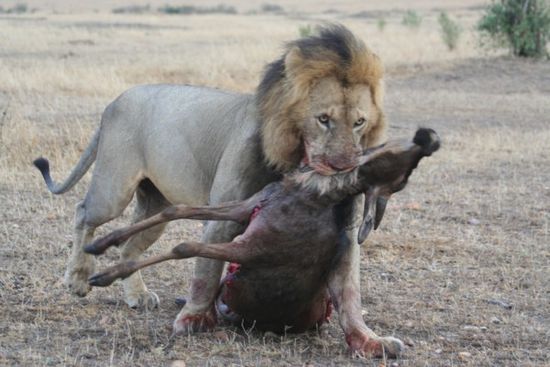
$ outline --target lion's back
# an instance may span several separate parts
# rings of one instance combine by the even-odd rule
[[[170,84],[150,84],[132,87],[124,92],[107,107],[104,114],[111,118],[117,116],[124,116],[136,123],[144,119],[161,122],[167,119],[177,119],[188,118],[198,114],[213,117],[217,111],[227,109],[234,109],[240,105],[246,105],[253,96],[212,88],[199,86]]]
[[[106,108],[102,118],[99,150],[105,153],[115,146],[119,152],[124,151],[125,160],[131,164],[129,160],[139,162],[139,170],[143,176],[149,178],[171,202],[182,202],[201,203],[205,202],[218,170],[219,163],[226,154],[234,157],[225,159],[235,163],[239,162],[234,155],[240,156],[240,161],[247,161],[241,153],[230,154],[237,148],[244,149],[249,136],[258,130],[258,121],[253,96],[210,88],[185,85],[156,84],[136,86],[124,92]]]

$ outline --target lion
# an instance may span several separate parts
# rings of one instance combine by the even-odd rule
[[[383,68],[380,58],[342,25],[329,25],[320,29],[318,34],[290,42],[280,58],[267,66],[255,94],[241,94],[203,87],[169,84],[137,86],[123,93],[104,110],[100,125],[76,166],[65,181],[56,184],[50,176],[48,160],[39,157],[35,162],[52,194],[61,194],[72,188],[95,162],[90,185],[85,198],[76,206],[74,242],[65,275],[65,283],[75,295],[84,296],[91,290],[87,280],[94,271],[94,258],[82,249],[91,242],[96,228],[120,215],[135,195],[136,205],[133,221],[138,222],[174,204],[197,206],[245,199],[302,163],[308,165],[320,176],[333,176],[353,170],[363,149],[380,144],[385,138],[386,123],[382,109],[383,87]],[[373,348],[384,344],[397,354],[403,345],[392,338],[381,338],[367,327],[362,318],[359,276],[359,247],[357,243],[357,229],[361,219],[363,197],[358,197],[349,204],[347,236],[352,243],[329,280],[329,290],[350,347],[360,354],[370,355]],[[175,333],[211,329],[216,323],[214,304],[224,262],[197,258],[188,301],[174,321]],[[124,297],[129,307],[156,306],[160,299],[145,286],[139,271],[123,281]],[[163,232],[166,224],[160,224],[130,238],[121,249],[121,260],[136,260]],[[244,226],[231,222],[207,222],[202,237],[204,243],[228,242],[244,230]]]

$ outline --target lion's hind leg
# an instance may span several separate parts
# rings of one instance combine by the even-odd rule
[[[136,223],[151,216],[156,214],[170,204],[149,180],[144,180],[139,185],[136,195],[136,205],[132,223]],[[158,306],[159,302],[158,296],[147,288],[139,271],[126,278],[122,281],[124,292],[124,299],[128,306],[132,308],[144,307],[153,308]],[[145,250],[146,250],[162,235],[167,223],[162,223],[135,234],[122,245],[120,257],[121,261],[126,261],[137,260]]]
[[[72,293],[82,297],[86,295],[91,289],[86,279],[94,272],[95,259],[84,251],[84,246],[92,240],[96,228],[105,223],[121,215],[131,200],[139,181],[137,174],[133,174],[133,170],[120,171],[108,180],[97,172],[103,171],[118,172],[103,166],[103,162],[98,160],[86,198],[76,206],[74,240],[65,275],[65,282]]]

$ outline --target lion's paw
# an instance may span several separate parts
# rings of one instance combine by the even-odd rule
[[[404,349],[404,343],[397,338],[389,337],[372,338],[360,332],[354,332],[347,335],[346,340],[352,352],[364,357],[371,357],[378,358],[386,356],[386,357],[393,358],[400,356]]]
[[[124,293],[124,300],[129,307],[135,309],[152,309],[158,307],[160,303],[159,298],[156,293],[149,291],[138,271],[127,278],[123,279],[122,282]]]
[[[160,303],[160,299],[156,293],[145,289],[144,291],[140,292],[125,293],[125,301],[127,305],[131,308],[136,309],[153,309],[158,307]]]
[[[65,273],[64,279],[65,285],[69,288],[70,292],[80,297],[84,297],[90,292],[91,288],[90,284],[88,282],[88,278],[93,272],[93,266],[83,266],[85,267],[68,268]]]
[[[399,357],[404,351],[405,347],[404,343],[400,340],[396,338],[392,337],[381,337],[380,341],[384,347],[384,351],[386,355],[392,358]]]
[[[216,326],[217,322],[216,316],[213,311],[209,311],[201,313],[194,313],[188,312],[184,309],[179,313],[174,322],[173,326],[173,330],[175,334],[185,334],[190,333],[207,331],[212,330]]]

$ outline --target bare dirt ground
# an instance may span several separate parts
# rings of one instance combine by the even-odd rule
[[[318,332],[280,336],[220,326],[212,333],[171,338],[171,323],[178,311],[173,297],[185,294],[192,271],[192,261],[174,262],[145,270],[144,275],[149,288],[157,292],[162,302],[159,309],[140,311],[129,309],[122,300],[119,286],[96,290],[81,300],[68,294],[61,281],[71,241],[73,207],[84,196],[89,176],[72,191],[56,198],[48,193],[30,161],[41,153],[52,160],[54,177],[63,178],[74,165],[96,126],[106,104],[131,85],[153,82],[191,83],[252,92],[262,67],[280,53],[282,43],[296,37],[300,26],[326,20],[338,21],[350,27],[384,58],[388,70],[386,108],[391,127],[389,136],[410,136],[419,125],[435,128],[443,139],[443,150],[420,165],[406,190],[394,197],[382,225],[363,245],[362,280],[364,319],[377,333],[401,338],[409,345],[405,355],[395,363],[400,366],[547,366],[550,355],[550,148],[550,62],[524,61],[478,49],[472,27],[479,16],[479,1],[447,1],[445,6],[465,29],[457,52],[448,52],[439,37],[436,19],[439,2],[419,1],[418,8],[424,20],[419,30],[410,30],[400,24],[404,1],[374,1],[370,6],[388,21],[383,31],[377,28],[377,18],[353,16],[363,10],[360,2],[334,2],[304,2],[297,13],[284,14],[173,16],[155,14],[111,15],[111,2],[103,1],[98,12],[73,10],[61,14],[46,7],[30,14],[0,16],[0,323],[0,365],[78,365],[157,366],[182,361],[190,365],[346,365],[389,366],[392,362],[355,358],[349,354],[336,319]],[[181,238],[198,238],[202,225],[187,222],[175,224],[148,253],[163,252]],[[129,221],[128,215],[98,231],[100,235]],[[116,250],[98,261],[101,268],[117,260]],[[62,1],[49,1],[59,8]]]

